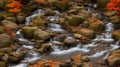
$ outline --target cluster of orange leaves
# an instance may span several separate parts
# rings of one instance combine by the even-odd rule
[[[109,0],[111,1],[107,4],[106,8],[109,10],[114,10],[118,12],[119,14],[120,12],[120,0]]]
[[[28,66],[31,67],[44,67],[44,64],[46,64],[50,66],[51,67],[55,67],[55,65],[58,65],[62,63],[62,61],[58,61],[48,60],[40,60],[35,64]],[[74,56],[73,60],[74,58],[74,62],[79,61],[81,57],[81,55],[77,55],[75,56]],[[91,65],[90,67],[92,67]]]
[[[62,62],[58,61],[46,60],[41,60],[37,62],[38,63],[30,66],[28,67],[44,67],[44,64],[46,64],[50,66],[50,67],[54,67],[56,65],[60,64]]]
[[[10,9],[7,11],[14,13],[20,12],[21,10],[22,5],[20,0],[8,0],[8,4],[6,4],[6,8],[7,7]]]

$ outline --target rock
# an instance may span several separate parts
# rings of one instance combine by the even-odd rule
[[[64,63],[64,62],[58,65],[61,67],[72,67],[72,65],[70,64]]]
[[[81,9],[78,14],[80,16],[82,16],[80,17],[85,19],[89,17],[90,16],[90,12],[84,9]]]
[[[26,19],[26,14],[25,14],[21,12],[16,15],[16,19],[18,23],[24,23]]]
[[[74,33],[76,34],[73,34],[75,38],[77,38],[81,40],[85,40],[86,38],[86,37],[78,33]]]
[[[6,67],[6,63],[2,61],[0,61],[0,67]]]
[[[48,39],[52,36],[49,35],[51,34],[43,30],[39,29],[37,30],[36,30],[34,34],[34,38],[44,40]]]
[[[9,58],[9,56],[10,55],[6,54],[2,57],[2,60],[7,62]]]
[[[84,19],[78,16],[74,16],[69,18],[68,19],[67,23],[71,26],[77,26],[82,23],[83,23]]]
[[[7,17],[6,20],[8,20],[12,22],[16,22],[16,18],[14,17]]]
[[[85,21],[81,24],[79,25],[84,28],[88,28],[90,25],[91,24],[87,21]]]
[[[95,32],[93,30],[85,28],[81,28],[78,33],[83,34],[81,35],[87,36],[85,37],[92,39],[90,38],[94,38]]]
[[[108,11],[103,14],[109,17],[113,16],[114,14],[115,16],[116,11]]]
[[[6,34],[0,34],[0,48],[8,47],[12,44],[12,40],[10,36]]]
[[[53,1],[53,5],[57,8],[63,11],[68,9],[68,6],[67,2],[57,1]]]
[[[6,28],[13,29],[11,30],[16,30],[18,28],[17,24],[9,20],[3,20],[2,22],[1,20],[1,25],[5,27]]]
[[[66,37],[64,41],[65,45],[71,46],[75,46],[78,42],[77,41],[77,39],[71,37],[67,37],[67,39]]]
[[[78,13],[77,9],[70,9],[72,10],[68,10],[67,13],[70,14],[74,14]]]
[[[52,51],[51,45],[50,45],[46,43],[47,44],[42,44],[41,48],[38,50],[42,53],[48,53]]]
[[[75,62],[76,67],[83,67],[83,63],[81,62]]]
[[[10,57],[9,55],[9,60],[13,62],[17,62],[21,61],[24,57],[25,55],[19,52],[13,52],[9,53]]]
[[[12,14],[12,13],[7,12],[5,11],[1,11],[0,14],[0,20],[3,20],[13,15]],[[1,2],[1,1],[0,0],[0,2]],[[3,7],[2,6],[2,8],[3,8]]]
[[[120,49],[119,49],[112,51],[112,52],[108,58],[107,57],[107,61],[110,67],[112,67],[120,65]]]
[[[117,30],[113,31],[113,36],[116,40],[120,40],[120,30]]]
[[[102,31],[103,31],[105,27],[104,22],[101,21],[94,17],[90,17],[92,18],[89,18],[90,26],[89,24],[89,29],[91,29],[95,31],[99,31],[97,32]]]
[[[23,27],[22,29],[22,33],[24,36],[24,37],[28,38],[32,38],[34,34],[35,30],[39,29],[36,27]]]
[[[110,19],[111,22],[116,24],[120,24],[120,18],[119,20],[120,16],[114,15],[116,16],[111,16]]]
[[[46,21],[43,19],[41,15],[39,15],[33,18],[32,19],[32,20],[30,24],[31,26],[35,26],[40,27],[40,26],[44,27],[46,25]]]
[[[82,56],[80,59],[84,62],[88,62],[89,60],[90,59],[86,56]]]
[[[0,27],[0,34],[4,33],[5,29],[1,26]]]
[[[46,15],[55,15],[56,13],[54,10],[50,9],[46,9],[45,14]]]

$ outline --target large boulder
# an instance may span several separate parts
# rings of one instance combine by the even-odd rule
[[[57,8],[63,11],[67,9],[68,9],[68,3],[67,2],[57,1],[53,1],[53,5]]]
[[[35,26],[40,27],[40,26],[44,27],[46,24],[46,22],[41,15],[39,15],[33,18],[32,19],[31,23],[30,24],[31,26]]]
[[[110,19],[111,22],[113,23],[120,24],[120,18],[119,20],[120,16],[116,15],[115,16],[111,16]]]
[[[10,53],[9,54],[9,60],[13,62],[19,62],[20,61],[24,58],[25,54],[18,52],[12,52]]]
[[[55,15],[56,13],[54,10],[50,9],[46,9],[45,11],[45,15]]]
[[[23,27],[22,29],[22,33],[24,36],[24,37],[28,38],[32,38],[34,34],[35,30],[39,29],[36,27]]]
[[[103,14],[109,17],[113,16],[114,14],[115,16],[116,11],[107,11]]]
[[[39,29],[35,31],[34,34],[34,38],[38,39],[45,40],[50,38],[50,33],[47,32],[41,29]]]
[[[66,37],[64,41],[65,45],[71,46],[75,46],[78,42],[76,41],[78,40],[72,37],[67,37],[67,39]]]
[[[17,29],[18,28],[17,24],[9,20],[3,20],[2,22],[1,20],[1,25],[5,27],[6,28],[13,29]]]
[[[120,30],[117,30],[113,31],[113,36],[116,40],[120,40]]]
[[[9,35],[5,34],[0,34],[0,48],[9,47],[12,43],[11,37]]]
[[[90,40],[88,38],[81,34],[77,33],[73,34],[75,38],[79,39],[81,42],[88,42]]]
[[[115,29],[120,29],[120,18],[119,20],[120,16],[116,15],[113,16],[111,16],[110,19],[111,22],[115,24],[114,25]]]
[[[107,61],[110,67],[115,67],[119,65],[120,65],[120,49],[116,49],[118,50],[114,50],[113,53],[112,51],[109,57],[108,56]]]
[[[67,23],[71,26],[77,26],[82,23],[84,22],[82,21],[86,20],[80,17],[82,16],[72,16],[74,17],[69,17],[67,21]]]
[[[47,44],[42,44],[40,49],[38,50],[42,53],[48,53],[52,51],[54,49],[52,49],[50,44],[46,43]]]
[[[90,38],[94,38],[95,34],[95,32],[93,30],[85,28],[81,28],[78,33],[83,34],[81,35],[87,36],[85,37],[92,39]]]

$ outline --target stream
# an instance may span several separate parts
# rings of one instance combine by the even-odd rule
[[[18,41],[21,42],[28,43],[26,44],[21,45],[21,46],[17,51],[17,52],[22,51],[23,48],[30,50],[29,51],[24,59],[25,60],[23,60],[18,64],[11,65],[8,67],[28,67],[29,63],[33,62],[40,59],[44,59],[61,60],[66,60],[76,55],[81,54],[82,54],[89,57],[91,59],[96,59],[96,60],[100,59],[106,59],[108,56],[110,51],[114,50],[118,48],[119,48],[120,43],[118,42],[120,41],[115,41],[112,37],[112,33],[111,33],[114,29],[114,25],[109,21],[105,18],[104,18],[104,20],[103,20],[104,22],[106,27],[105,32],[102,33],[98,35],[96,35],[96,38],[91,41],[93,42],[89,43],[86,44],[80,42],[82,41],[76,40],[78,41],[78,45],[73,47],[67,48],[69,49],[64,49],[64,47],[63,46],[52,45],[52,43],[52,42],[57,43],[61,43],[60,40],[60,38],[56,37],[51,38],[49,42],[49,44],[53,46],[50,47],[54,50],[51,53],[47,54],[40,54],[39,51],[38,53],[34,47],[35,42],[30,42],[29,40],[24,38],[24,37],[21,33],[21,29],[19,29],[16,33],[18,37]],[[49,23],[47,26],[47,28],[51,30],[53,32],[63,32],[67,31],[59,24],[55,23]],[[39,9],[34,12],[30,16],[26,17],[26,20],[25,25],[29,25],[30,22],[32,18],[33,18],[39,14],[45,13],[43,9]],[[53,21],[58,20],[59,16],[46,16],[46,17],[49,21]],[[66,38],[71,38],[69,39],[73,38],[74,40],[74,36],[70,33],[67,33],[65,34]],[[96,6],[97,5],[93,5],[93,7],[87,7],[87,10],[92,13],[92,12]],[[98,12],[95,13],[99,16],[100,13]],[[59,11],[55,10],[58,15],[59,13]],[[104,43],[99,43],[100,41]],[[60,33],[63,34],[65,33]],[[92,60],[94,61],[96,61],[94,60]]]

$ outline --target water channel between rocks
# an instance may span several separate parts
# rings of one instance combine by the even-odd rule
[[[94,59],[93,61],[100,59],[106,59],[109,54],[109,52],[115,49],[119,48],[119,41],[115,42],[113,38],[112,37],[112,33],[110,32],[114,30],[114,25],[110,22],[105,22],[106,26],[105,32],[95,36],[97,37],[91,41],[93,42],[85,44],[81,43],[81,41],[77,40],[78,41],[78,45],[73,47],[71,47],[67,49],[63,49],[63,47],[61,46],[54,45],[51,43],[61,43],[59,38],[55,37],[51,38],[50,42],[48,43],[53,46],[51,46],[53,50],[53,51],[48,54],[40,54],[39,52],[35,51],[33,44],[35,43],[28,41],[30,40],[25,39],[23,35],[21,33],[21,29],[16,32],[19,38],[17,39],[22,42],[26,42],[30,45],[27,45],[23,44],[22,47],[17,50],[18,52],[22,50],[22,48],[25,48],[29,50],[29,51],[24,59],[24,60],[21,61],[20,64],[8,66],[11,67],[27,67],[29,63],[35,61],[39,59],[44,59],[61,60],[65,60],[69,59],[74,56],[80,54],[86,55],[87,56],[92,59]],[[61,25],[56,23],[50,23],[46,26],[53,32],[61,32],[61,34],[67,30],[63,29]],[[43,13],[44,11],[43,9],[39,9],[35,11],[31,16],[27,17],[26,18],[26,25],[28,25],[30,23],[31,19],[38,15],[39,14]],[[57,20],[60,17],[58,16],[47,16],[48,20],[51,21]],[[70,34],[72,33],[66,33],[66,38],[70,39],[75,38]],[[105,42],[103,43],[97,43],[100,41]],[[59,15],[59,11],[56,10],[56,11]],[[91,11],[89,8],[88,11]],[[108,19],[103,19],[106,20]]]

